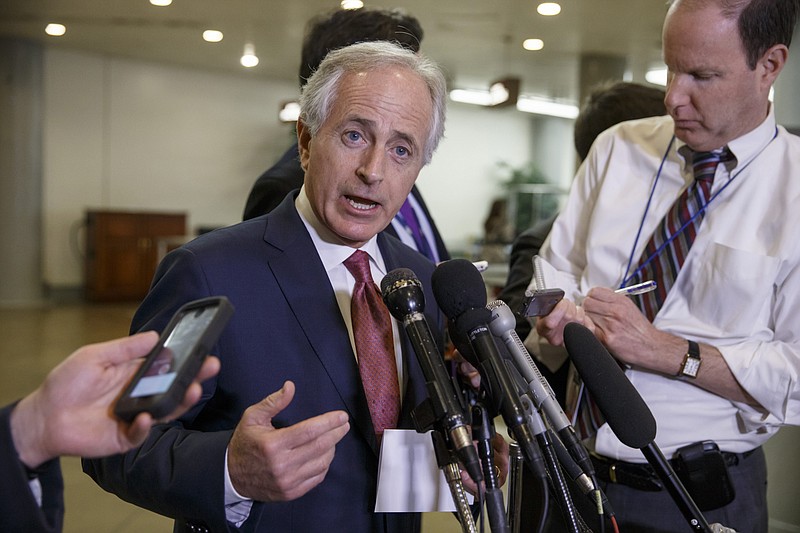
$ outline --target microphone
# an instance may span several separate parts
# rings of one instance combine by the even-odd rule
[[[413,347],[424,376],[434,419],[441,422],[458,456],[472,479],[477,483],[483,480],[480,461],[465,421],[465,414],[438,350],[424,315],[425,301],[421,283],[411,269],[399,268],[389,272],[381,281],[381,290],[384,301],[393,317],[402,323]]]
[[[578,464],[583,472],[575,478],[577,472],[573,469],[570,475],[585,494],[594,490],[594,486],[589,478],[595,474],[593,465],[586,450],[579,440],[568,418],[557,401],[555,395],[546,379],[541,374],[515,330],[516,322],[513,312],[503,301],[495,300],[486,306],[491,312],[491,320],[488,325],[492,333],[503,340],[513,359],[513,363],[527,383],[536,407],[543,410],[572,457]]]
[[[711,528],[662,453],[654,441],[656,433],[656,422],[649,408],[625,375],[621,368],[595,336],[585,327],[577,323],[568,323],[564,329],[564,341],[570,357],[610,427],[622,443],[632,448],[639,448],[663,482],[693,531],[712,532]]]
[[[432,278],[432,288],[439,306],[450,320],[454,331],[452,337],[462,355],[480,371],[482,385],[488,397],[521,447],[529,466],[537,461],[538,449],[526,421],[526,414],[504,362],[499,354],[495,341],[487,325],[492,315],[486,308],[486,287],[480,274],[472,263],[462,258],[441,262],[434,271]]]

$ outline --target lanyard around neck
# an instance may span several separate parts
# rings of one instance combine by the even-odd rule
[[[625,287],[640,271],[662,252],[664,248],[670,244],[679,234],[701,214],[705,211],[708,207],[757,157],[777,136],[778,130],[776,126],[774,135],[770,141],[749,161],[739,170],[716,192],[711,197],[706,203],[699,207],[696,213],[688,220],[651,254],[633,273],[629,274],[634,255],[643,227],[648,212],[660,177],[667,158],[673,145],[676,137],[673,135],[666,150],[663,155],[646,204],[628,260],[625,273],[626,275],[620,284],[619,288]]]

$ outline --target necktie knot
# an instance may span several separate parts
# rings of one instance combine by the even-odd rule
[[[353,276],[357,282],[366,283],[374,283],[369,264],[369,255],[365,252],[361,250],[357,250],[343,262],[347,269]]]
[[[693,172],[696,180],[708,180],[713,182],[713,180],[718,164],[729,160],[733,157],[728,147],[721,148],[723,149],[707,152],[693,152],[692,156]]]

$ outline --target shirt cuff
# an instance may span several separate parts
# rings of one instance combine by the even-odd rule
[[[228,522],[233,523],[238,529],[247,519],[251,511],[253,500],[240,495],[233,486],[230,476],[228,466],[228,450],[226,447],[224,467],[224,477],[225,485],[224,498],[226,518]]]

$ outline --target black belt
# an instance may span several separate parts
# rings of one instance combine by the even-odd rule
[[[646,463],[631,463],[612,459],[591,453],[591,458],[598,479],[605,482],[622,484],[643,491],[663,491],[663,483],[650,465]],[[742,453],[721,452],[727,466],[734,467],[757,450],[757,449]],[[675,462],[671,458],[670,464],[675,469]]]

